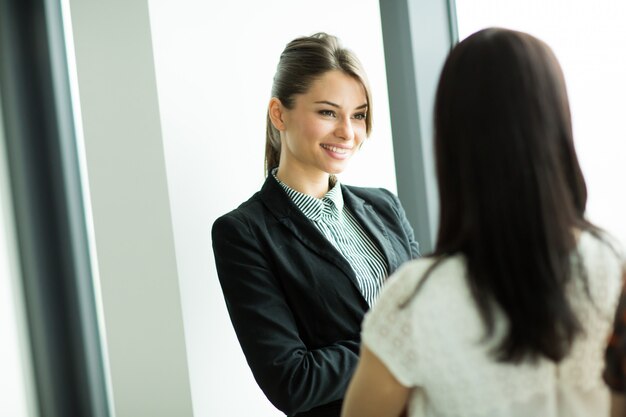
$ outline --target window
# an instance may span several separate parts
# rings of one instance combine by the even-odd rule
[[[17,276],[17,263],[12,215],[13,211],[10,197],[4,148],[3,127],[0,119],[0,341],[0,370],[0,392],[2,392],[2,410],[0,414],[15,417],[35,416],[29,408],[27,385],[30,368],[29,362],[30,358],[28,345],[23,337],[28,330],[24,327],[22,297],[20,282]]]
[[[624,244],[626,240],[626,200],[620,195],[621,179],[626,178],[626,126],[623,122],[624,116],[623,100],[626,95],[626,55],[622,53],[626,39],[626,2],[615,0],[599,0],[595,2],[573,0],[456,0],[459,35],[461,40],[476,31],[489,26],[498,26],[526,32],[547,42],[557,55],[565,75],[572,114],[574,134],[578,155],[588,186],[588,217],[593,222],[609,231]]]

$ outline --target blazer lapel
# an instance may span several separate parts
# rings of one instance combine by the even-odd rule
[[[347,187],[342,185],[343,196],[345,202],[356,218],[361,225],[376,244],[388,261],[389,275],[398,268],[398,257],[389,239],[389,233],[378,215],[370,205],[362,199],[351,192]]]
[[[298,208],[290,199],[274,178],[270,174],[260,192],[261,199],[270,211],[274,214],[278,221],[291,231],[300,241],[312,251],[323,257],[336,265],[352,282],[360,293],[355,273],[349,263],[339,252],[323,235],[315,226]]]

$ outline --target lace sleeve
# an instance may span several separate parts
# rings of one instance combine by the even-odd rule
[[[409,387],[416,385],[415,378],[418,361],[414,336],[414,327],[412,321],[412,311],[411,304],[403,308],[399,305],[415,287],[420,276],[419,271],[424,260],[418,260],[407,263],[388,279],[374,307],[365,316],[362,328],[362,342],[380,359],[399,382],[403,385]]]

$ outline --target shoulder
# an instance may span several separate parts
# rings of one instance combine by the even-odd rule
[[[617,276],[621,278],[622,271],[624,268],[624,252],[623,247],[619,241],[605,231],[585,231],[581,233],[578,244],[578,251],[582,258],[584,264],[592,276]]]
[[[375,207],[380,208],[392,208],[397,211],[400,204],[400,202],[397,196],[385,188],[362,187],[342,185],[346,191],[365,201]]]
[[[590,292],[593,298],[598,304],[603,306],[608,314],[613,311],[617,302],[617,298],[622,288],[622,280],[624,268],[624,252],[620,242],[606,232],[598,231],[586,231],[581,233],[578,245],[578,253],[580,254],[588,282]]]
[[[420,346],[431,342],[422,340],[424,336],[429,337],[430,332],[424,332],[420,327],[420,323],[435,323],[440,318],[430,312],[429,307],[424,305],[423,301],[432,302],[428,297],[424,297],[422,282],[431,286],[440,282],[440,275],[447,265],[456,263],[453,258],[440,260],[436,258],[427,257],[407,262],[392,275],[385,284],[379,297],[374,306],[366,313],[362,325],[362,341],[383,362],[396,378],[406,386],[415,386],[419,375],[417,370],[421,361]],[[416,308],[418,304],[423,311],[418,314]],[[419,302],[412,302],[419,297]]]
[[[589,252],[597,254],[598,253],[602,253],[606,256],[612,257],[619,262],[623,262],[625,258],[624,248],[621,242],[611,234],[603,230],[588,230],[581,232],[579,240],[579,249],[583,254]]]
[[[258,192],[251,197],[236,208],[225,214],[217,218],[214,222],[212,228],[212,234],[214,239],[220,237],[224,233],[234,229],[248,229],[252,223],[264,217],[264,213],[266,210],[260,198],[260,193]]]
[[[382,289],[379,301],[396,305],[405,304],[413,298],[424,298],[424,291],[433,292],[438,292],[440,286],[448,287],[450,281],[461,282],[464,280],[465,272],[465,264],[461,256],[453,256],[444,258],[425,257],[413,260],[405,263],[393,274],[389,278]]]
[[[366,199],[370,199],[376,201],[381,201],[394,202],[398,199],[392,192],[384,188],[376,187],[361,187],[342,184],[349,192],[351,192],[357,196]]]

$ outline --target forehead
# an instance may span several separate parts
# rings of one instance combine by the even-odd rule
[[[367,97],[365,89],[362,83],[354,77],[339,70],[333,70],[325,73],[313,82],[306,93],[302,95],[302,99],[313,102],[318,101],[330,101],[341,106],[350,107],[356,107],[367,103]]]

